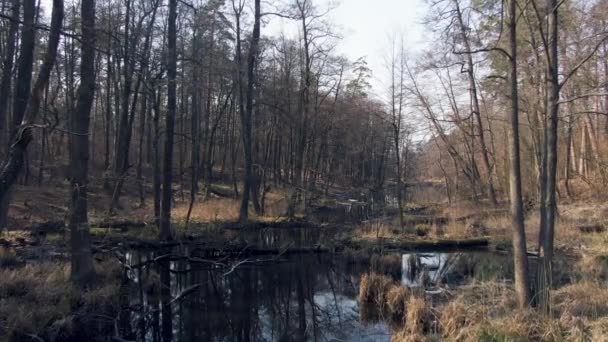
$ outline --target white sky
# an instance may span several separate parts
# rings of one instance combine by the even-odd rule
[[[328,21],[334,25],[343,38],[339,43],[335,53],[347,56],[352,62],[361,57],[365,57],[369,67],[373,72],[372,86],[374,94],[382,96],[387,90],[386,60],[390,53],[390,36],[396,34],[402,34],[407,51],[413,53],[420,49],[427,39],[422,22],[426,11],[424,0],[340,0],[336,8],[328,14]],[[267,34],[277,33],[284,29],[289,32],[289,28],[284,27],[273,19],[265,29]],[[315,5],[320,9],[326,9],[332,0],[315,0]],[[291,23],[295,28],[299,23]]]

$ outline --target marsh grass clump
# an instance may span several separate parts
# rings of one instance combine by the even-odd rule
[[[392,324],[397,325],[403,324],[406,316],[407,310],[407,306],[409,299],[411,295],[409,288],[402,286],[398,284],[391,287],[390,288],[385,296],[386,300],[385,313],[390,319]]]
[[[60,262],[46,262],[35,264],[30,264],[14,269],[0,269],[0,339],[5,340],[20,340],[30,335],[51,341],[64,340],[78,336],[89,336],[96,329],[89,329],[81,324],[94,315],[100,314],[112,317],[118,310],[118,302],[116,294],[119,286],[117,279],[118,268],[115,263],[103,262],[95,265],[99,275],[96,281],[96,286],[86,290],[80,290],[73,287],[70,280],[70,268],[68,263]],[[78,326],[79,332],[74,330]]]
[[[406,311],[407,303],[410,296],[410,290],[387,276],[375,273],[369,273],[362,276],[360,284],[359,299],[361,320],[365,322],[375,322],[381,319],[386,320],[393,325],[399,326],[403,323]]]
[[[401,327],[394,332],[390,342],[408,342],[427,341],[434,318],[430,307],[424,297],[415,296],[411,295],[406,303],[407,311]]]
[[[407,312],[405,325],[407,330],[410,334],[423,334],[428,331],[431,324],[432,318],[430,308],[427,304],[426,300],[422,297],[415,296],[411,296],[407,304]]]
[[[385,305],[385,296],[392,284],[393,285],[394,281],[393,279],[384,275],[375,273],[367,273],[362,276],[360,284],[359,295],[359,301],[363,303],[373,303],[381,307]]]
[[[468,304],[460,297],[449,302],[440,309],[439,318],[440,327],[443,337],[455,340],[460,340],[467,332],[471,327],[486,320],[487,316],[487,311],[484,306],[477,304]]]

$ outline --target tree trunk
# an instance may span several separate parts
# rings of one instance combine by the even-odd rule
[[[253,144],[252,137],[253,105],[255,78],[255,66],[260,36],[260,0],[255,0],[255,5],[254,26],[249,50],[247,72],[248,80],[246,98],[246,106],[245,111],[242,116],[243,143],[245,158],[245,173],[243,194],[239,216],[239,221],[244,222],[248,221],[248,210],[250,194],[253,190],[254,183],[253,166],[253,152],[252,148]]]
[[[177,0],[169,0],[168,37],[168,50],[167,73],[168,77],[167,108],[167,112],[165,120],[166,137],[165,142],[164,155],[162,197],[160,226],[160,239],[165,240],[173,240],[173,234],[171,225],[172,189],[173,145],[174,147],[174,123],[177,109],[176,96],[176,81],[177,61],[176,36]]]
[[[196,199],[196,195],[198,191],[199,171],[200,141],[200,135],[199,131],[200,125],[200,109],[199,98],[200,90],[199,71],[198,63],[195,63],[193,73],[191,101],[191,137],[192,141],[191,152],[191,175],[190,198],[190,202],[186,218],[185,227],[188,227],[194,203]],[[193,58],[202,54],[199,48],[199,38],[197,29],[195,28],[193,35]]]
[[[94,98],[95,88],[95,6],[95,0],[81,0],[82,49],[80,81],[75,109],[72,113],[73,141],[70,150],[70,180],[71,196],[69,226],[70,231],[72,255],[71,262],[71,277],[73,282],[80,286],[85,286],[90,284],[95,274],[91,249],[88,219],[87,189],[88,179],[89,145],[89,132],[90,114]]]
[[[154,204],[154,217],[156,225],[160,228],[161,204],[161,166],[160,137],[160,105],[161,99],[160,90],[153,90],[153,114],[154,112],[153,121],[153,137],[152,141],[153,149],[153,182]]]
[[[539,303],[543,312],[548,313],[550,308],[549,295],[552,284],[552,266],[556,205],[557,163],[558,157],[557,152],[558,135],[559,93],[560,89],[559,80],[558,47],[558,13],[557,0],[547,0],[547,9],[551,11],[548,15],[548,47],[547,92],[548,126],[546,136],[546,180],[543,184],[544,201],[542,205],[544,213],[541,219],[539,242],[540,249],[539,254],[540,262],[538,270],[539,288]]]
[[[519,119],[517,59],[516,3],[516,0],[510,0],[509,5],[510,55],[511,73],[510,71],[511,104],[510,123],[511,123],[509,151],[510,159],[510,204],[511,218],[513,230],[513,238],[514,272],[515,274],[514,281],[519,307],[524,308],[528,306],[530,302],[530,297],[528,267],[527,248],[526,243],[522,197],[519,130]]]
[[[132,79],[131,56],[130,44],[129,43],[131,39],[129,31],[131,23],[131,0],[126,0],[126,10],[123,55],[123,73],[124,81],[121,100],[121,108],[120,117],[118,122],[117,139],[114,164],[114,183],[112,191],[112,196],[109,211],[112,213],[118,204],[125,176],[128,169],[129,157],[130,135],[131,128],[129,118],[130,100]]]
[[[6,116],[8,104],[10,98],[9,94],[11,89],[12,71],[13,71],[14,55],[16,44],[16,37],[19,25],[20,0],[12,0],[11,16],[8,33],[6,39],[6,49],[2,53],[4,56],[2,78],[0,82],[0,94],[4,94],[0,98],[0,142],[4,142],[4,131],[7,120]]]

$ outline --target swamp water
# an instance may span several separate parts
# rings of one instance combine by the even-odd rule
[[[390,253],[382,255],[360,255],[356,257],[343,255],[306,253],[300,254],[258,256],[245,258],[205,259],[195,248],[184,246],[162,251],[131,251],[126,256],[127,262],[134,267],[127,272],[130,283],[128,297],[133,311],[121,320],[123,335],[142,341],[390,341],[391,330],[385,322],[370,320],[361,315],[358,299],[359,285],[362,275],[372,271],[386,274],[405,286],[423,288],[430,293],[440,293],[446,289],[453,289],[472,280],[508,279],[512,277],[511,261],[507,255],[484,252],[458,252]],[[315,245],[329,236],[300,229],[260,233],[250,240],[263,247]]]

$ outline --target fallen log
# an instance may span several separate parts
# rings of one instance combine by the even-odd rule
[[[276,221],[268,222],[252,221],[245,223],[234,222],[222,224],[222,229],[233,230],[251,230],[271,228],[276,229],[284,229],[307,228],[326,228],[327,226],[319,225],[308,221],[302,220],[291,220],[287,221]]]
[[[374,250],[383,250],[408,251],[415,251],[419,252],[428,251],[465,250],[484,249],[489,246],[489,240],[484,238],[476,238],[474,239],[448,240],[424,240],[398,241],[381,239],[373,241],[352,240],[346,244],[355,249],[368,248]]]
[[[93,227],[113,229],[121,229],[125,230],[131,228],[142,228],[148,225],[146,222],[140,221],[121,220],[115,221],[109,221],[101,220],[103,221],[95,222],[91,223],[90,226]]]
[[[233,191],[232,190],[228,190],[218,187],[212,185],[212,186],[209,187],[209,192],[219,197],[230,198],[235,198],[235,195]]]
[[[406,225],[411,225],[426,224],[430,225],[434,224],[443,225],[448,223],[448,217],[429,215],[405,215],[403,222]]]
[[[596,224],[594,225],[581,225],[577,226],[578,230],[582,233],[599,233],[604,232],[606,231],[606,227],[602,225]]]

